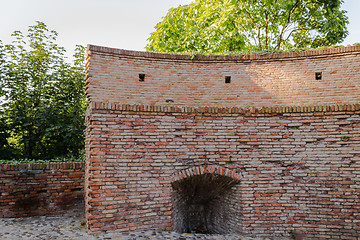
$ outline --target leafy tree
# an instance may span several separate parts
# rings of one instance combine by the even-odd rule
[[[329,46],[343,41],[348,34],[347,29],[348,18],[345,11],[339,9],[344,0],[285,0],[281,1],[273,0],[195,0],[193,3],[175,8],[171,8],[165,17],[155,26],[155,30],[148,40],[147,50],[158,52],[204,52],[208,53],[232,51],[265,51],[284,50],[294,48],[316,48],[320,46]]]
[[[10,136],[9,130],[9,126],[6,121],[5,114],[2,107],[0,110],[0,158],[4,159],[8,159],[12,158],[13,154],[12,155],[13,150],[10,146],[8,142],[8,139]],[[1,40],[0,41],[0,81],[4,78],[5,66],[5,50]],[[3,92],[1,87],[0,90],[0,107],[1,107],[3,101],[4,101]]]
[[[2,42],[0,39],[0,79],[4,78],[3,77],[5,65],[5,50]],[[1,90],[0,88],[0,92],[1,94]]]
[[[10,137],[8,126],[4,120],[4,118],[0,118],[0,159],[8,159],[12,158],[12,153],[11,148],[8,143],[7,138]]]
[[[1,94],[5,101],[2,105],[4,120],[11,130],[12,142],[13,146],[21,153],[16,157],[36,159],[42,159],[70,155],[78,155],[84,144],[84,114],[86,106],[86,101],[84,91],[84,47],[77,45],[74,64],[66,62],[64,49],[56,44],[57,32],[49,30],[43,22],[37,22],[35,26],[30,26],[26,37],[19,31],[15,31],[12,35],[14,39],[13,43],[5,46],[4,57],[6,61],[2,66],[2,73],[0,81]]]

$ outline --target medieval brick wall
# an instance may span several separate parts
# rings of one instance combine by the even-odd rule
[[[87,162],[88,176],[86,180],[87,198],[86,203],[88,225],[91,231],[112,230],[122,231],[148,229],[165,230],[180,228],[170,219],[173,214],[181,216],[172,201],[172,183],[196,174],[201,175],[201,168],[190,171],[183,170],[205,165],[221,167],[228,170],[214,170],[215,174],[232,176],[236,173],[240,182],[228,193],[224,194],[222,202],[229,202],[226,206],[234,206],[233,215],[227,216],[226,226],[229,231],[253,235],[278,236],[295,234],[310,239],[330,238],[335,239],[355,239],[359,237],[360,225],[360,112],[359,105],[317,107],[246,109],[230,108],[203,108],[149,107],[114,104],[92,103],[89,109]]]
[[[24,217],[40,215],[52,215],[57,214],[74,207],[76,203],[83,201],[84,195],[84,163],[80,162],[68,162],[64,163],[25,163],[17,165],[1,164],[0,167],[0,217]]]
[[[92,102],[108,102],[145,105],[206,106],[231,107],[254,106],[289,106],[350,103],[360,103],[360,46],[349,47],[320,50],[261,55],[221,56],[197,56],[191,60],[191,56],[128,51],[94,46],[88,46],[88,53],[87,95]],[[315,73],[321,73],[321,80],[316,80]],[[139,74],[145,74],[144,81],[139,81]],[[225,77],[231,77],[230,83],[225,83]]]
[[[85,194],[87,225],[92,232],[141,230],[145,229],[191,231],[198,229],[221,233],[234,232],[250,235],[274,237],[285,236],[301,239],[357,239],[360,235],[360,111],[359,107],[360,97],[360,46],[300,52],[259,55],[227,56],[194,56],[137,52],[93,46],[89,46],[87,60],[87,95],[90,102],[87,114]]]

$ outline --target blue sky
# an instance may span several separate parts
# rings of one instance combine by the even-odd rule
[[[58,43],[71,53],[76,44],[80,44],[84,45],[91,44],[106,46],[125,49],[142,51],[147,44],[146,40],[154,29],[155,24],[160,21],[170,7],[175,7],[181,4],[185,4],[190,2],[190,0],[0,0],[1,5],[0,24],[0,39],[5,43],[10,43],[11,39],[10,35],[15,30],[22,30],[24,33],[29,25],[34,25],[36,21],[41,21],[47,24],[50,29],[55,30],[59,33],[58,39]],[[350,23],[348,26],[349,32],[349,37],[341,44],[346,45],[360,42],[360,15],[358,12],[360,8],[360,0],[345,0],[342,8],[348,11]]]

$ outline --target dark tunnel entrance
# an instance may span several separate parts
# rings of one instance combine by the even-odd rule
[[[204,174],[191,176],[172,183],[172,186],[175,191],[173,193],[173,202],[174,206],[173,215],[173,224],[176,231],[184,233],[223,234],[232,232],[233,218],[234,211],[236,211],[236,207],[234,207],[234,203],[236,196],[235,186],[238,182],[238,180],[228,176],[225,176],[212,173],[206,173]]]

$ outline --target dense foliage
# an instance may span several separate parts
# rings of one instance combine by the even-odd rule
[[[85,126],[84,117],[86,102],[84,91],[84,47],[77,46],[72,64],[68,63],[65,54],[65,50],[56,43],[57,33],[48,29],[44,23],[38,21],[34,26],[30,26],[26,37],[19,31],[15,31],[12,35],[14,39],[12,44],[4,45],[0,43],[0,97],[1,101],[0,124],[0,158],[5,159],[15,158],[30,159],[48,159],[67,156],[79,156],[83,150],[84,144],[84,130]]]
[[[270,0],[195,0],[193,3],[170,9],[166,16],[155,26],[155,30],[148,40],[147,51],[164,52],[213,53],[239,51],[272,51],[299,48],[316,48],[320,46],[330,46],[342,42],[348,34],[346,25],[348,21],[345,11],[340,10],[340,6],[343,0],[286,0],[282,1]]]

